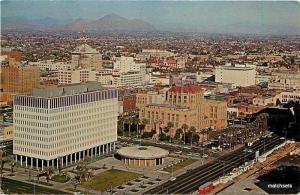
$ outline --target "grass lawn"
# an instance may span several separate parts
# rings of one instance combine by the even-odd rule
[[[4,192],[8,194],[12,193],[17,194],[59,194],[67,194],[66,192],[57,190],[52,188],[44,187],[38,185],[34,185],[30,183],[24,182],[6,178],[3,178],[2,183],[2,187],[1,185],[3,192]]]
[[[65,175],[56,175],[52,177],[51,180],[57,182],[64,183],[70,180],[70,178],[68,177],[63,176]]]
[[[177,164],[163,169],[163,171],[170,172],[172,172],[173,169],[173,172],[178,171],[176,170],[182,169],[182,168],[187,166],[197,161],[198,160],[194,159],[187,158],[182,161],[183,162],[177,163]]]
[[[86,188],[95,190],[103,192],[110,189],[111,187],[113,188],[135,179],[143,175],[140,174],[131,172],[130,172],[114,169],[110,169],[112,170],[105,171],[94,176],[91,181],[81,183],[80,186]]]

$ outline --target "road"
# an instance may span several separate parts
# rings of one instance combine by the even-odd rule
[[[193,192],[197,190],[199,186],[207,182],[216,180],[221,176],[232,171],[233,168],[238,167],[246,162],[255,158],[255,151],[259,150],[260,154],[264,153],[272,149],[276,146],[284,142],[279,136],[274,135],[270,138],[261,138],[261,140],[257,141],[249,148],[252,149],[252,152],[244,152],[245,146],[233,152],[219,158],[207,164],[198,167],[189,172],[184,174],[180,176],[174,181],[169,181],[146,192],[143,194],[166,194],[170,193],[175,194],[185,194]]]
[[[14,193],[21,194],[25,193],[26,194],[35,194],[33,193],[40,194],[68,194],[65,192],[61,191],[45,187],[39,186],[41,185],[36,185],[34,186],[33,184],[20,181],[7,178],[3,178],[2,181],[2,185],[1,187],[4,193],[5,192],[6,194],[7,190],[9,193]]]

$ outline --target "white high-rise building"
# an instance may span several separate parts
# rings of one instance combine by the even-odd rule
[[[146,73],[146,65],[145,63],[141,63],[135,62],[133,57],[126,57],[122,56],[118,58],[114,64],[114,70],[119,72],[122,73],[126,73],[130,71],[136,71],[141,73],[144,74]]]
[[[67,69],[74,68],[72,63],[68,62],[56,62],[49,60],[45,60],[47,61],[30,62],[29,61],[29,65],[36,66],[40,68],[40,70],[47,70],[52,71],[62,69]]]
[[[134,87],[138,86],[142,86],[144,83],[144,78],[142,74],[138,72],[134,71],[130,71],[130,72],[118,74],[113,74],[113,85],[118,87],[123,86]]]
[[[77,49],[73,52],[72,53],[72,63],[75,67],[90,68],[94,69],[98,69],[102,67],[102,56],[97,50],[92,48],[88,45],[87,44],[83,44],[76,48]]]
[[[225,83],[229,83],[236,87],[236,86],[240,86],[244,87],[248,86],[255,85],[256,71],[256,67],[253,65],[246,65],[234,64],[236,65],[231,64],[227,64],[225,65],[216,67],[215,74],[215,82]]]
[[[98,80],[96,78],[97,71],[94,71],[90,69],[61,69],[59,70],[58,71],[58,84],[60,85],[71,84],[75,84],[83,82],[94,81]]]
[[[102,89],[98,83],[93,82],[91,83],[73,85],[62,87],[57,87],[38,89],[34,89],[32,95],[16,95],[14,98],[13,152],[17,161],[23,166],[30,167],[57,167],[62,166],[63,167],[76,162],[87,156],[92,157],[102,155],[109,152],[114,149],[114,143],[117,139],[117,128],[118,94],[116,89]]]

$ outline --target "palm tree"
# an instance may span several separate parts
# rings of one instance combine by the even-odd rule
[[[15,168],[16,163],[13,157],[11,157],[9,158],[10,164],[10,171],[11,173],[9,174],[13,175],[14,171],[14,166]]]
[[[57,164],[58,162],[58,167],[59,175],[61,175],[62,167],[61,160],[62,162],[62,157],[58,157],[57,162],[58,160]]]
[[[136,126],[137,138],[139,134],[139,129],[140,119],[138,117],[134,117],[133,120],[133,124],[137,125]]]
[[[193,126],[191,126],[189,130],[191,133],[191,146],[192,148],[193,140],[193,136],[196,131],[196,128]]]
[[[3,159],[4,153],[1,149],[0,152],[0,173],[2,176],[3,166],[3,161],[4,163]]]
[[[125,119],[122,115],[120,118],[119,116],[118,125],[118,129],[122,129],[123,135],[124,137],[125,132],[124,134],[125,130]]]
[[[165,128],[165,133],[168,133],[170,136],[170,129],[174,127],[174,124],[172,122],[168,122],[166,127]]]
[[[45,174],[46,172],[46,178],[47,184],[49,182],[50,178],[53,173],[53,169],[52,171],[51,167],[46,167]]]
[[[178,129],[177,129],[175,134],[174,139],[179,140],[181,136],[181,135],[183,132],[181,128],[180,128]]]
[[[182,126],[184,137],[184,144],[186,144],[186,130],[188,130],[188,125],[187,124],[183,124]]]
[[[149,120],[145,118],[144,117],[141,121],[141,123],[143,126],[143,132],[144,130],[146,125],[149,124]]]
[[[264,135],[267,129],[268,131],[268,120],[269,114],[267,113],[263,113],[259,115],[260,118],[261,128]]]
[[[131,127],[133,120],[134,119],[130,116],[128,116],[127,121],[129,125],[128,134],[129,138],[131,135]]]

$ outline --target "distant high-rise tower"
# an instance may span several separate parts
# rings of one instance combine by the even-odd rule
[[[75,67],[90,68],[94,69],[98,69],[102,67],[102,55],[95,49],[94,49],[85,43],[76,48],[74,52],[72,52],[72,63]]]
[[[38,67],[37,67],[26,65],[19,64],[19,65],[1,67],[1,79],[3,90],[3,92],[8,94],[8,98],[7,100],[9,103],[12,99],[11,100],[11,95],[16,94],[22,94],[31,92],[33,88],[37,87],[39,86],[40,76],[40,71]]]

